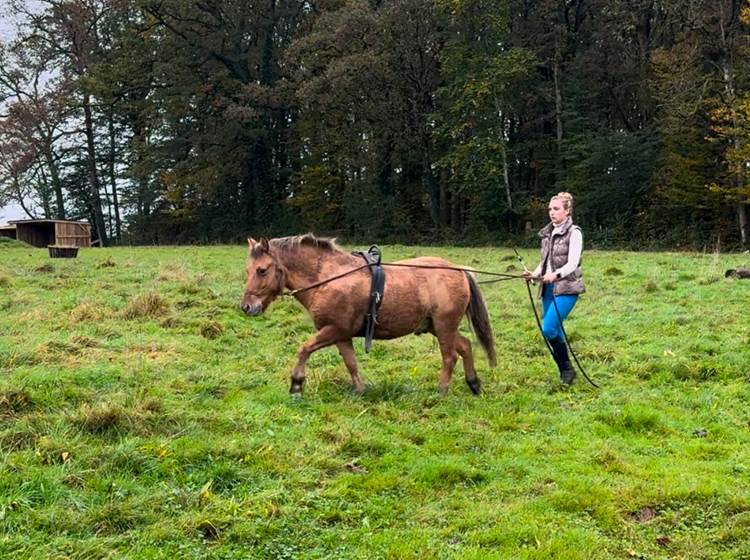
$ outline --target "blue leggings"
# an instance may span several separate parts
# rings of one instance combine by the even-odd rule
[[[554,296],[554,284],[545,284],[543,288],[542,297],[543,310],[542,327],[543,335],[549,340],[553,340],[563,335],[561,321],[567,317],[574,307],[578,299],[578,295],[562,295]],[[557,311],[553,302],[553,297],[556,303]]]

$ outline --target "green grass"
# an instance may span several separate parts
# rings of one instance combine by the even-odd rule
[[[473,398],[458,369],[447,397],[437,395],[439,349],[429,335],[376,343],[370,355],[356,349],[369,390],[361,397],[351,393],[349,375],[335,350],[323,350],[309,359],[305,398],[295,401],[288,396],[289,377],[298,346],[313,332],[308,316],[294,300],[280,299],[262,317],[246,318],[236,309],[243,289],[245,247],[82,249],[75,260],[50,260],[44,250],[3,246],[0,251],[0,558],[464,558],[577,559],[640,558],[750,559],[750,450],[750,340],[744,282],[723,279],[723,270],[747,263],[742,255],[586,252],[585,271],[588,290],[566,324],[575,350],[602,390],[594,390],[581,381],[564,391],[540,340],[522,282],[510,281],[484,286],[497,344],[498,366],[492,370],[476,351],[484,394]],[[512,263],[511,250],[383,246],[385,260],[432,253],[478,269],[505,270]],[[532,265],[537,253],[528,250],[523,257]]]

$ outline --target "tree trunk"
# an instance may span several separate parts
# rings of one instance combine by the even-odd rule
[[[747,247],[748,220],[747,205],[742,201],[736,202],[736,209],[737,213],[740,236],[743,247]]]
[[[34,214],[34,212],[25,205],[24,200],[25,198],[22,192],[18,179],[14,177],[12,182],[13,184],[13,188],[17,196],[15,198],[19,205],[27,216],[31,219],[38,219],[38,216]]]
[[[45,219],[52,219],[53,215],[52,214],[50,200],[50,191],[48,183],[46,174],[44,171],[44,167],[40,165],[39,168],[41,176],[41,184],[39,189],[39,193],[41,197],[41,201]]]
[[[637,22],[636,29],[639,51],[638,67],[639,73],[638,104],[640,109],[641,127],[652,121],[652,107],[650,102],[649,73],[651,58],[650,42],[652,30],[652,21],[655,16],[655,10],[653,2],[650,2],[641,8],[636,15]]]
[[[440,191],[438,181],[436,181],[434,174],[431,169],[431,163],[426,153],[422,162],[422,182],[423,186],[430,196],[430,215],[436,232],[440,230]]]
[[[562,104],[560,60],[561,56],[559,50],[559,38],[556,32],[555,43],[555,50],[553,71],[553,75],[555,95],[556,140],[557,151],[556,156],[555,172],[556,188],[561,182],[563,177],[562,162],[562,146],[563,134],[562,111]]]
[[[450,224],[450,205],[449,200],[448,177],[448,173],[447,169],[443,169],[440,174],[439,178],[440,200],[440,220],[442,228],[447,228]]]
[[[119,242],[121,238],[121,223],[117,191],[117,185],[115,169],[116,152],[114,120],[111,110],[108,116],[109,138],[109,176],[111,188],[115,225],[115,239]]]
[[[66,216],[64,205],[64,200],[62,187],[58,168],[53,156],[52,151],[50,146],[44,146],[44,156],[46,164],[50,174],[53,189],[55,194],[56,204],[55,218],[65,220]]]
[[[502,135],[501,142],[501,153],[503,169],[503,182],[506,196],[506,200],[509,210],[513,209],[508,167],[507,148],[506,142],[508,135],[506,128],[506,120],[496,96],[495,101],[498,115],[500,119]]]
[[[87,156],[87,165],[90,185],[91,205],[95,223],[101,246],[108,246],[108,241],[100,194],[100,183],[97,170],[92,113],[89,93],[83,93],[83,103]]]

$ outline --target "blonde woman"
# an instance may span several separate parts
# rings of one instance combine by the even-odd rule
[[[541,292],[543,309],[542,332],[550,344],[559,370],[561,382],[566,385],[572,384],[577,374],[571,365],[561,322],[570,314],[580,295],[585,292],[582,276],[581,257],[583,246],[583,237],[581,229],[572,222],[573,196],[566,192],[561,192],[550,199],[548,207],[550,223],[538,233],[541,240],[541,261],[534,271],[524,273],[527,279],[542,280]]]

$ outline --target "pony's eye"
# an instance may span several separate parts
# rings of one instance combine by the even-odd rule
[[[256,270],[258,276],[265,276],[267,272],[268,269],[266,268],[258,267]]]

